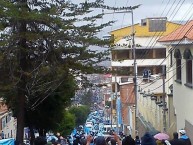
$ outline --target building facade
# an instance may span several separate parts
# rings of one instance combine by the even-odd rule
[[[121,78],[119,79],[114,79],[116,86],[120,81],[123,83],[127,83],[133,80],[134,68],[134,57],[133,50],[135,46],[135,57],[137,65],[138,78],[142,78],[145,76],[146,80],[144,80],[144,84],[151,83],[150,75],[161,75],[163,66],[166,68],[167,61],[165,61],[167,53],[166,48],[162,43],[156,42],[161,36],[165,36],[178,28],[179,28],[180,24],[178,24],[167,21],[167,18],[159,18],[148,18],[141,20],[141,23],[126,27],[113,31],[109,34],[115,39],[114,44],[112,48],[111,56],[112,58],[111,63],[111,67],[115,78]],[[146,115],[150,112],[148,107],[144,108],[144,104],[145,98],[141,97],[137,98],[137,106],[138,108],[131,108],[134,110],[127,110],[128,117],[126,117],[124,112],[122,118],[128,118],[128,120],[135,123],[132,125],[128,125],[128,129],[133,131],[132,134],[136,134],[136,132],[142,132],[137,129],[141,129],[147,132],[148,128],[161,131],[163,128],[163,122],[159,122],[163,120],[162,115],[163,108],[161,104],[162,103],[160,98],[163,96],[163,91],[157,92],[156,93],[151,91],[151,93],[157,94],[151,98],[146,98],[148,102],[147,104],[151,104],[154,109],[150,116]],[[139,116],[139,121],[135,120],[137,116],[133,116],[132,112],[137,110],[137,114],[141,115],[141,119]],[[132,35],[132,31],[133,27],[135,31],[135,45],[133,45]],[[124,96],[120,92],[121,90],[119,86],[118,92],[122,101]],[[133,93],[133,96],[128,94],[127,98],[135,97]],[[136,121],[138,126],[144,126],[142,127],[138,127],[135,131]],[[160,101],[157,101],[151,99],[156,97]],[[169,104],[173,102],[170,101],[167,106],[167,110],[170,105]],[[170,128],[171,124],[167,123],[167,127]],[[129,91],[134,90],[130,86]],[[169,112],[165,115],[169,116],[171,114]],[[169,120],[173,122],[174,119],[167,119]],[[165,93],[169,94],[168,89]],[[159,125],[157,124],[156,119],[159,123]],[[138,94],[140,96],[140,90]],[[169,100],[167,97],[167,103]],[[122,106],[126,106],[123,103]]]
[[[159,43],[160,42],[164,44],[168,47],[170,53],[169,58],[171,65],[173,76],[171,77],[172,83],[173,100],[175,109],[175,112],[177,120],[177,130],[184,128],[186,129],[187,133],[191,140],[192,143],[193,141],[193,136],[192,138],[193,130],[193,117],[192,113],[193,107],[192,103],[193,99],[193,79],[192,81],[193,75],[193,64],[192,62],[193,58],[192,53],[193,55],[193,20],[191,20],[184,25],[182,26],[172,33],[166,36],[159,39]]]
[[[1,122],[0,126],[1,134],[3,131],[4,137],[5,138],[16,138],[16,132],[17,122],[15,118],[13,117],[12,116],[12,112],[10,112],[5,104],[1,98],[0,103],[0,124]]]

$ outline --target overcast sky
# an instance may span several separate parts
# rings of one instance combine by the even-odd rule
[[[169,21],[186,21],[192,19],[193,19],[193,1],[191,0],[104,0],[105,4],[112,6],[118,7],[127,6],[134,6],[140,4],[142,5],[138,8],[134,10],[134,23],[139,23],[141,19],[147,18],[150,17],[167,17]],[[108,21],[110,20],[114,20],[117,22],[103,32],[105,35],[106,31],[112,30],[126,26],[131,24],[131,14],[129,13],[123,13],[121,14],[115,13],[113,14],[109,14],[105,15],[101,21],[102,22]]]

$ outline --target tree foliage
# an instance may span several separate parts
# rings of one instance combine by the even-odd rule
[[[64,0],[1,0],[0,3],[0,55],[0,68],[1,74],[0,91],[8,106],[15,112],[17,119],[17,141],[21,143],[23,139],[24,115],[36,110],[46,99],[54,94],[59,86],[64,86],[67,77],[75,77],[81,73],[86,74],[94,72],[101,72],[104,68],[98,66],[98,63],[106,59],[107,52],[94,51],[88,48],[91,45],[104,46],[109,44],[109,41],[103,40],[97,37],[97,33],[106,26],[109,26],[112,22],[97,24],[97,19],[99,19],[103,16],[103,12],[89,15],[94,8],[102,8],[113,9],[104,5],[102,0],[97,0],[93,2],[88,2],[77,4]]]
[[[82,105],[84,106],[77,106],[79,107],[74,106],[69,109],[69,112],[72,114],[74,114],[76,120],[75,121],[76,126],[83,125],[85,122],[87,118],[89,113],[90,113],[90,110],[88,106]]]
[[[35,110],[28,110],[26,114],[26,126],[33,126],[31,127],[39,130],[39,132],[40,132],[52,130],[56,130],[58,128],[58,124],[61,124],[64,119],[64,115],[65,109],[68,105],[69,106],[71,100],[70,99],[73,95],[74,97],[75,88],[73,88],[74,84],[73,80],[70,80],[73,78],[68,77],[70,78],[66,78],[65,83],[57,88],[55,92],[50,95],[46,100],[42,102],[42,104],[38,106]]]
[[[61,135],[65,136],[71,134],[72,131],[76,125],[75,123],[75,119],[76,119],[75,115],[69,112],[70,111],[65,111],[64,115],[63,116],[62,121],[59,123],[57,128],[55,128],[55,131],[57,131],[61,133]]]

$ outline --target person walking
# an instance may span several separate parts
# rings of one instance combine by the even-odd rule
[[[169,141],[171,145],[185,145],[185,143],[181,140],[179,139],[178,134],[179,133],[175,132],[173,134],[173,139]]]
[[[179,130],[180,138],[180,140],[184,142],[185,144],[186,145],[191,145],[191,142],[189,138],[186,134],[186,131],[184,129],[180,129],[182,130]]]
[[[122,140],[122,145],[135,145],[135,141],[131,136],[131,135],[127,136]]]
[[[136,136],[135,139],[135,145],[140,145],[141,143],[140,138],[139,140],[139,136]]]
[[[142,138],[141,143],[141,145],[156,145],[156,141],[150,133],[146,132]]]
[[[42,137],[37,137],[36,139],[35,137],[34,144],[35,145],[46,145],[47,143],[46,139]]]

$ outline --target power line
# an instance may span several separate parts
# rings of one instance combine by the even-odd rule
[[[176,48],[180,43],[183,39],[183,38],[177,43],[179,44],[176,44],[174,48],[173,47],[172,51],[176,49]],[[184,35],[184,36],[190,32],[193,28],[193,24],[189,29]],[[152,85],[154,83],[149,84],[149,85],[144,88],[146,88]],[[161,87],[162,86],[163,86],[163,84],[155,89],[153,90],[155,90]],[[180,67],[179,65],[178,67]],[[184,65],[184,64],[183,63],[183,65]],[[172,76],[172,78],[173,78],[173,77]]]
[[[115,8],[112,14],[113,15],[112,18],[112,22],[114,20]],[[117,3],[116,2],[118,1],[115,0],[114,7],[115,7]],[[111,26],[111,30],[112,32],[113,25]]]
[[[121,25],[121,29],[123,27],[123,23],[125,18],[125,15],[126,13],[123,14],[123,19]],[[127,0],[126,5],[127,6],[129,1],[130,0]]]
[[[150,40],[146,48],[148,48],[148,47],[150,48],[146,51],[147,52],[140,57],[142,58],[149,53],[152,48],[153,50],[153,48],[156,44],[158,39],[162,37],[160,36],[162,36],[164,32],[158,32],[160,33],[157,32],[155,32],[154,35],[151,40]],[[176,1],[177,0],[175,0],[173,4],[171,6],[168,12],[167,13],[166,18],[168,14],[174,5]],[[174,8],[173,13],[174,11],[177,7],[179,3],[178,3],[176,7]],[[151,46],[148,46],[151,42],[152,42]],[[169,23],[166,27],[166,30],[167,28],[169,25]],[[183,3],[182,3],[179,8],[181,7]],[[154,40],[152,43],[153,38]],[[178,1],[180,2],[182,0]],[[184,2],[186,0],[182,1]],[[179,10],[178,8],[177,12]],[[158,33],[157,37],[156,35]],[[142,62],[144,61],[143,59]]]

